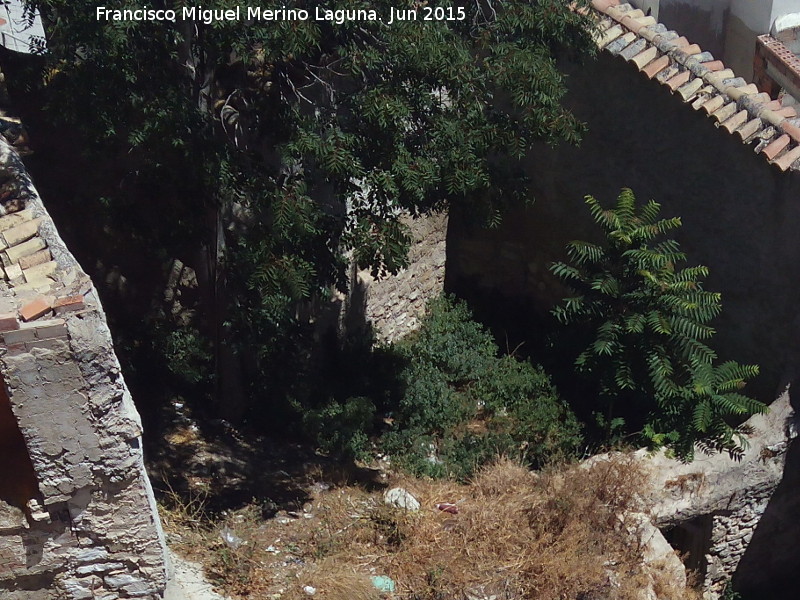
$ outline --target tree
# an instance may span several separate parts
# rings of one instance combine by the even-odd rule
[[[134,244],[155,263],[176,255],[197,270],[201,288],[200,329],[212,343],[218,392],[228,389],[220,365],[238,361],[258,392],[282,387],[274,384],[287,373],[297,373],[308,356],[298,305],[346,284],[347,253],[378,274],[403,267],[408,238],[397,217],[403,212],[418,214],[463,202],[495,220],[505,206],[527,196],[521,161],[533,140],[577,140],[583,127],[559,102],[565,90],[556,57],[588,55],[592,48],[590,19],[560,0],[441,3],[443,9],[453,9],[454,20],[423,21],[425,9],[416,2],[387,0],[338,2],[311,0],[290,5],[307,9],[374,9],[385,21],[296,19],[249,22],[178,20],[173,22],[97,20],[96,3],[85,0],[28,0],[44,15],[48,33],[46,67],[31,84],[42,88],[49,117],[81,133],[79,143],[95,167],[85,173],[97,183],[78,199],[76,210],[95,212],[96,229],[119,243]],[[418,9],[419,20],[386,24],[391,7]],[[153,8],[182,10],[185,1],[155,0]],[[219,0],[202,4],[207,10],[235,8],[238,2]],[[140,8],[128,0],[115,3],[114,9]],[[262,9],[280,9],[284,2],[260,2]]]
[[[585,200],[596,223],[603,229],[604,244],[576,241],[567,244],[568,263],[556,262],[550,270],[575,292],[553,311],[560,323],[585,326],[592,339],[574,362],[578,371],[595,377],[605,409],[603,420],[608,429],[625,417],[641,428],[639,437],[653,446],[669,446],[684,458],[691,458],[695,442],[734,452],[745,442],[736,423],[753,414],[766,411],[765,404],[739,393],[747,380],[758,374],[758,367],[731,361],[716,365],[717,356],[708,343],[715,332],[708,323],[721,312],[721,295],[703,289],[702,279],[709,275],[705,266],[678,268],[686,259],[677,242],[664,236],[682,225],[679,218],[659,219],[660,205],[652,200],[639,207],[631,190],[625,188],[618,197],[615,208],[605,209],[590,195]]]

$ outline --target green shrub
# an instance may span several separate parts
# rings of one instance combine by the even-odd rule
[[[375,349],[369,357],[362,357],[361,372],[367,375],[347,378],[355,386],[348,391],[327,389],[326,400],[315,406],[294,406],[303,416],[304,426],[322,451],[354,458],[365,458],[373,442],[397,464],[418,475],[467,479],[480,466],[500,455],[516,457],[538,467],[552,457],[571,454],[581,442],[580,426],[541,368],[511,356],[498,357],[498,349],[489,331],[475,321],[466,305],[451,298],[441,297],[431,301],[419,329],[396,343]],[[376,429],[378,411],[389,426],[382,431]],[[337,393],[346,400],[335,399]]]
[[[679,267],[687,260],[676,241],[663,237],[681,225],[680,218],[659,219],[660,204],[650,201],[639,207],[630,189],[623,189],[614,208],[605,209],[591,195],[585,199],[591,214],[606,236],[602,245],[577,240],[567,245],[568,263],[555,263],[550,269],[575,292],[553,311],[562,323],[583,329],[587,337],[586,345],[575,361],[578,371],[589,375],[596,381],[608,433],[625,418],[628,432],[654,447],[667,446],[684,458],[691,459],[695,442],[736,453],[745,442],[736,424],[750,415],[767,410],[764,404],[740,393],[747,380],[758,374],[758,367],[730,362],[718,365],[709,341],[716,331],[708,323],[721,312],[720,294],[704,290],[702,279],[709,275],[706,266]]]
[[[376,410],[373,402],[369,398],[359,397],[352,397],[341,403],[331,401],[320,409],[306,411],[303,418],[304,426],[315,438],[321,450],[330,453],[334,453],[361,460],[366,459],[369,448],[369,434],[373,429]]]
[[[581,442],[580,426],[541,368],[511,356],[498,357],[498,349],[489,332],[474,320],[465,304],[443,297],[431,302],[420,329],[395,345],[393,350],[405,359],[406,365],[400,379],[404,385],[396,398],[393,429],[380,440],[383,448],[405,467],[416,474],[468,478],[476,468],[499,455],[518,457],[534,465],[540,465],[554,455],[571,454]]]

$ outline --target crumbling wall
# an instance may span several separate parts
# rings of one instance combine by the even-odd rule
[[[4,421],[9,430],[17,426],[35,474],[34,486],[0,481],[0,597],[11,600],[160,598],[166,585],[165,546],[152,493],[143,464],[140,420],[124,382],[96,290],[63,243],[15,152],[0,138],[0,177],[4,180],[1,212],[16,211],[0,217],[0,255],[4,276],[0,283],[0,369],[14,422]]]
[[[683,463],[661,452],[652,456],[643,451],[638,452],[651,474],[651,487],[645,494],[651,504],[654,522],[666,532],[667,538],[681,554],[690,553],[691,567],[700,569],[707,598],[718,598],[731,578],[745,590],[764,591],[774,579],[793,574],[800,565],[794,549],[800,534],[791,509],[797,508],[797,465],[786,460],[796,434],[794,411],[787,392],[771,406],[770,414],[752,416],[747,425],[751,432],[747,438],[748,444],[741,456],[733,458],[726,454],[698,454],[692,463]],[[755,539],[765,536],[771,540],[765,560],[754,560],[752,548]],[[795,597],[789,592],[763,595],[776,600]],[[777,568],[773,556],[783,555],[786,569]],[[773,531],[776,519],[784,535],[779,541]],[[788,506],[780,499],[786,496],[794,501]],[[782,493],[780,487],[789,487],[788,494]],[[699,549],[704,553],[700,556],[692,555]]]

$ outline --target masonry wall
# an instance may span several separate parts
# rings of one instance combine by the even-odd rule
[[[442,293],[444,287],[446,252],[446,237],[448,218],[446,214],[439,213],[416,219],[407,218],[406,223],[409,227],[413,242],[409,251],[409,267],[396,275],[375,280],[367,270],[358,272],[353,286],[354,290],[350,298],[350,302],[363,302],[364,318],[380,341],[393,341],[417,328],[428,301]]]
[[[573,239],[596,238],[597,234],[582,198],[590,193],[609,206],[623,187],[631,187],[639,200],[654,199],[662,204],[662,217],[681,216],[684,226],[675,233],[691,263],[710,267],[707,289],[722,292],[723,315],[714,322],[719,332],[715,340],[720,357],[759,364],[763,370],[754,387],[767,402],[773,400],[800,372],[800,242],[800,172],[781,172],[737,137],[715,127],[712,119],[682,102],[656,81],[648,80],[622,59],[601,52],[597,60],[582,67],[568,65],[570,93],[566,102],[590,129],[581,146],[537,147],[530,156],[529,171],[534,180],[535,200],[531,208],[510,214],[499,228],[490,231],[470,223],[467,214],[451,211],[447,247],[447,288],[471,299],[484,298],[486,311],[503,298],[515,300],[505,320],[523,323],[533,314],[544,316],[564,293],[546,269],[552,261],[565,259],[564,244]]]
[[[120,598],[161,598],[166,582],[165,546],[151,490],[143,465],[140,421],[122,376],[96,290],[64,245],[15,153],[0,139],[0,176],[11,175],[25,210],[0,217],[0,253],[5,277],[0,280],[0,374],[3,380],[0,400],[5,399],[6,413],[0,415],[0,427],[23,441],[12,446],[17,461],[30,466],[0,481],[0,598],[11,600],[116,600]]]

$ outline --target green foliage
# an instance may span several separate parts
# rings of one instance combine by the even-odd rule
[[[473,320],[470,312],[463,303],[443,297],[431,302],[420,329],[397,343],[393,350],[406,361],[391,430],[383,436],[382,446],[402,464],[417,474],[468,478],[478,466],[499,455],[518,456],[530,464],[539,466],[556,455],[573,453],[581,440],[579,425],[541,368],[511,356],[498,357],[498,350],[489,332]]]
[[[350,398],[341,404],[332,401],[320,409],[306,412],[304,416],[304,424],[307,429],[316,439],[321,449],[326,452],[338,453],[348,457],[360,460],[366,459],[370,448],[368,434],[373,429],[376,410],[375,406],[369,398],[356,397]]]
[[[595,222],[603,229],[604,244],[576,241],[567,245],[568,262],[553,263],[550,270],[575,292],[553,311],[563,324],[584,327],[591,340],[575,361],[578,371],[595,377],[606,411],[604,422],[611,426],[620,415],[641,425],[640,438],[654,446],[668,446],[683,458],[691,458],[695,442],[734,452],[745,442],[735,424],[750,415],[767,410],[765,405],[740,393],[747,380],[758,374],[758,367],[730,362],[715,364],[716,354],[708,344],[715,331],[708,323],[721,312],[720,295],[704,290],[701,279],[708,275],[707,267],[679,267],[686,259],[677,242],[663,237],[681,225],[680,218],[659,219],[660,206],[651,200],[639,208],[631,190],[626,189],[619,195],[615,208],[605,209],[591,195],[585,199]]]
[[[207,378],[209,372],[208,363],[213,359],[208,342],[196,329],[188,328],[163,331],[162,345],[156,349],[162,354],[164,363],[171,372],[178,378],[188,384],[193,385],[208,383]]]
[[[378,275],[404,267],[409,236],[398,220],[403,211],[419,214],[454,202],[470,204],[476,212],[495,218],[506,205],[527,198],[527,180],[519,175],[522,158],[533,141],[577,140],[584,128],[559,102],[566,89],[555,59],[568,55],[586,56],[592,52],[591,20],[560,0],[511,0],[469,3],[463,20],[386,23],[357,21],[202,22],[114,22],[96,18],[96,3],[85,0],[27,0],[43,14],[49,38],[42,69],[26,83],[44,98],[45,114],[85,151],[86,179],[70,213],[94,215],[80,226],[92,230],[80,240],[105,236],[104,249],[117,245],[120,256],[138,247],[141,260],[155,263],[178,255],[199,272],[211,273],[201,290],[197,324],[219,353],[222,340],[253,360],[246,365],[253,390],[281,395],[288,370],[302,374],[307,357],[309,308],[334,285],[344,289],[347,253]],[[374,9],[386,18],[390,9],[417,6],[409,0],[352,1],[346,7]],[[302,5],[309,10],[342,7],[339,2],[316,0]],[[238,5],[231,0],[208,0],[203,9],[224,9]],[[168,0],[157,7],[180,10],[187,2]],[[139,8],[139,2],[119,0],[113,9]],[[278,0],[259,3],[264,10],[282,7]],[[144,286],[148,276],[142,275],[131,286]]]

